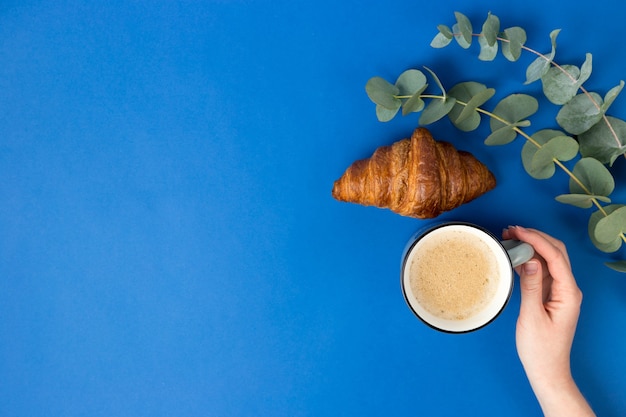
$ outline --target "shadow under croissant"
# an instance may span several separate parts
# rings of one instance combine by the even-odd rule
[[[420,127],[413,132],[411,137],[377,149],[370,158],[355,161],[334,184],[332,194],[335,200],[388,209],[400,215],[424,219],[433,218],[481,196],[495,187],[496,181],[492,172],[469,152],[456,150],[449,142],[436,141],[426,128]]]

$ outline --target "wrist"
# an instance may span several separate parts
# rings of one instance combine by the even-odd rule
[[[533,380],[529,379],[532,388],[543,411],[545,417],[560,416],[595,416],[579,389],[570,372],[555,379],[542,378]]]

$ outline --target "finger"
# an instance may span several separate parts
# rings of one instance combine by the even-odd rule
[[[575,281],[571,269],[569,259],[562,243],[553,238],[549,239],[544,236],[544,234],[532,229],[526,229],[518,226],[511,229],[512,233],[516,238],[532,245],[536,253],[541,256],[545,260],[550,273],[556,282],[561,282],[570,286],[575,285]]]
[[[548,241],[560,251],[568,263],[570,263],[569,256],[565,244],[561,241],[539,230],[528,228],[527,231],[533,232],[538,234]]]
[[[533,315],[545,313],[544,302],[544,290],[542,265],[538,260],[533,259],[522,265],[520,272],[520,290],[521,296],[520,315]]]
[[[525,233],[525,232],[537,234],[547,241],[551,243],[555,248],[561,252],[566,261],[568,265],[571,265],[570,262],[566,247],[563,242],[541,231],[535,229],[529,228],[524,228],[520,226],[510,226],[506,231],[506,239],[515,239],[522,240],[519,236],[520,233]],[[503,237],[505,233],[503,230]]]

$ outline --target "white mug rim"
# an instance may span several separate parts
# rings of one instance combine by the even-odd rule
[[[506,250],[495,235],[487,229],[474,223],[458,221],[450,221],[428,226],[414,234],[407,244],[402,257],[401,272],[401,286],[404,299],[412,313],[428,326],[436,330],[446,333],[460,334],[472,332],[483,328],[493,322],[503,312],[509,301],[512,295],[514,283],[513,267],[509,256]],[[452,226],[460,226],[469,227],[477,230],[493,240],[502,251],[509,267],[508,284],[508,289],[505,296],[498,303],[500,306],[489,319],[468,328],[458,329],[452,329],[441,327],[423,317],[415,308],[412,303],[410,298],[407,294],[405,279],[405,272],[408,260],[413,249],[420,240],[434,231],[442,228]],[[507,281],[507,276],[502,279]],[[418,303],[416,299],[414,302]]]

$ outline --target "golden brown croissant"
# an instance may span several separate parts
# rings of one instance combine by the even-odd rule
[[[424,128],[417,128],[410,139],[403,139],[391,145],[378,148],[370,158],[354,162],[334,184],[332,195],[336,200],[389,209],[400,215],[421,218],[432,218],[472,200],[494,188],[496,184],[495,176],[484,165],[468,152],[456,150],[450,143],[435,141],[428,130]]]

